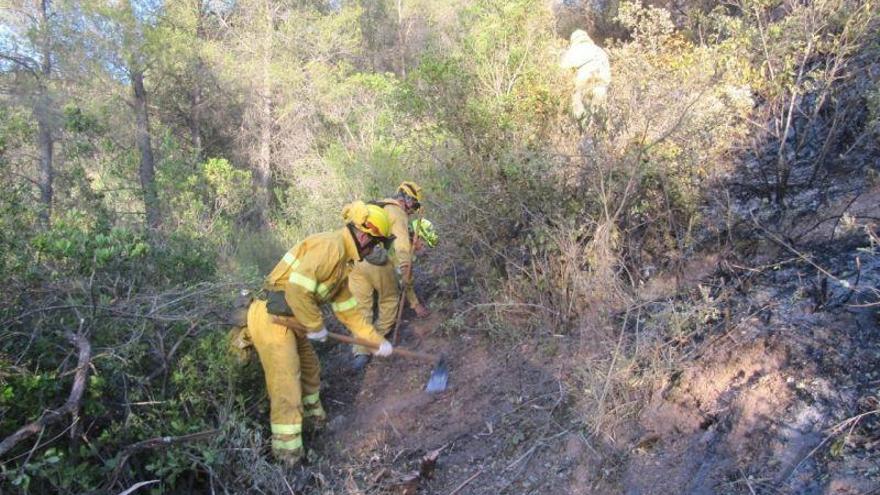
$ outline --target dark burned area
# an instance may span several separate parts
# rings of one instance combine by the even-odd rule
[[[781,209],[757,192],[766,186],[745,167],[725,181],[739,183],[738,197],[725,206],[738,211],[740,222],[704,234],[703,247],[666,272],[682,274],[657,281],[639,307],[644,316],[673,304],[709,304],[715,313],[699,329],[670,344],[684,355],[656,388],[642,391],[643,406],[618,418],[611,429],[598,433],[586,426],[573,394],[580,383],[573,373],[590,344],[578,341],[578,334],[533,337],[512,345],[472,335],[444,336],[442,324],[463,301],[454,301],[428,321],[406,320],[403,343],[424,350],[442,350],[451,360],[450,390],[434,397],[421,391],[430,368],[398,359],[374,362],[363,377],[347,372],[348,351],[338,346],[329,351],[325,371],[331,429],[314,438],[317,462],[308,467],[311,489],[353,490],[367,485],[367,493],[695,493],[865,494],[880,491],[880,321],[878,317],[880,186],[844,169],[825,171],[811,186],[793,187]],[[725,207],[709,203],[705,213],[724,225]],[[877,172],[876,157],[862,156],[862,165]],[[639,331],[631,317],[624,332]],[[795,182],[810,170],[792,170]],[[624,325],[623,310],[614,320]],[[480,324],[474,316],[466,324]]]
[[[330,428],[308,442],[316,447],[308,488],[347,490],[367,486],[367,493],[423,493],[811,493],[868,494],[880,489],[878,392],[880,385],[880,334],[874,292],[880,282],[880,264],[866,230],[843,232],[826,221],[825,241],[814,228],[809,244],[780,243],[769,228],[752,227],[754,244],[744,249],[752,255],[726,254],[713,269],[674,296],[682,304],[701,299],[698,285],[709,293],[719,316],[675,345],[687,354],[659,388],[646,391],[646,405],[633,416],[621,418],[612,431],[596,435],[584,426],[571,393],[577,381],[570,372],[581,357],[574,344],[548,350],[545,336],[510,346],[467,335],[452,340],[441,333],[442,312],[425,321],[407,318],[402,345],[444,352],[451,362],[450,390],[434,396],[422,391],[431,367],[399,359],[373,362],[363,376],[348,371],[349,351],[340,345],[327,350],[324,373]],[[880,216],[880,189],[862,191],[858,203],[845,194],[811,215],[800,215],[799,225],[808,224],[845,206],[865,205],[850,215]],[[429,471],[420,475],[426,454],[438,459]],[[697,256],[684,272],[699,273]],[[644,313],[666,302],[645,302]]]

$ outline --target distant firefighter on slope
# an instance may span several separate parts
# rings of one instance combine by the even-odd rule
[[[608,87],[611,81],[611,74],[609,58],[605,51],[594,43],[588,34],[582,30],[576,30],[571,34],[569,49],[561,56],[560,67],[564,69],[577,69],[575,76],[575,89],[572,95],[571,104],[571,110],[574,117],[579,123],[587,120],[599,109],[604,105]]]

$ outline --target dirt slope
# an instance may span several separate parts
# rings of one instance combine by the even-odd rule
[[[849,494],[880,493],[880,331],[877,307],[869,305],[874,289],[880,286],[880,259],[869,233],[878,231],[871,218],[880,218],[880,189],[867,187],[856,194],[846,188],[809,216],[801,215],[795,225],[813,225],[824,217],[847,213],[865,220],[859,228],[830,224],[800,231],[800,246],[811,251],[797,255],[769,235],[756,237],[747,257],[714,253],[693,262],[675,295],[644,288],[656,300],[694,297],[697,285],[712,294],[721,316],[688,338],[686,357],[649,394],[635,416],[623,418],[614,430],[591,435],[575,405],[579,393],[572,378],[586,345],[573,336],[548,337],[511,344],[490,341],[474,331],[448,336],[440,328],[450,312],[442,310],[426,321],[406,320],[403,344],[423,351],[438,350],[446,353],[451,370],[449,391],[432,396],[422,391],[431,369],[426,365],[401,359],[375,360],[363,375],[348,371],[349,351],[341,345],[324,350],[325,404],[332,419],[329,429],[308,440],[313,447],[309,490],[318,493],[417,493],[502,494],[541,493],[714,494],[718,493]],[[438,460],[428,476],[416,479],[424,455],[433,451]],[[815,267],[831,267],[835,275],[827,277]]]
[[[418,467],[421,457],[429,451],[442,448],[433,479],[421,481],[422,493],[446,493],[473,475],[480,473],[461,493],[516,493],[553,485],[564,493],[574,462],[559,463],[559,452],[579,437],[575,425],[567,423],[558,366],[534,363],[527,358],[528,353],[490,349],[473,338],[452,341],[432,335],[442,317],[438,315],[428,320],[412,322],[402,345],[416,345],[420,350],[443,349],[448,359],[451,370],[449,391],[433,395],[422,391],[430,371],[430,366],[400,360],[374,361],[364,375],[328,373],[326,401],[332,421],[329,430],[318,437],[329,469],[327,478],[353,477],[346,490],[354,492],[401,491],[400,480],[412,469]],[[347,367],[348,356],[345,348],[335,348],[326,367],[340,369]],[[578,443],[568,449],[580,454]]]

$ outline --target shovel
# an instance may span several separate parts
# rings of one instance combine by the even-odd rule
[[[434,393],[443,391],[447,388],[449,371],[448,366],[443,356],[438,356],[394,346],[392,354],[415,359],[435,364],[425,390],[430,393]],[[341,342],[356,345],[360,345],[377,351],[380,345],[355,337],[328,332],[328,337]],[[298,331],[304,331],[303,327],[295,318],[280,316],[272,316],[273,322]]]

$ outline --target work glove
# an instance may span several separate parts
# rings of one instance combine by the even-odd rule
[[[393,351],[393,347],[391,343],[387,340],[383,340],[378,349],[373,353],[377,356],[382,357],[387,357],[391,355]]]
[[[412,248],[414,254],[423,254],[425,250],[425,242],[420,237],[416,237],[413,241]]]
[[[430,310],[423,304],[419,302],[419,303],[412,307],[415,312],[418,318],[426,318],[431,315]]]
[[[308,332],[306,337],[310,340],[320,342],[326,342],[328,336],[328,332],[326,328],[322,327],[319,331],[315,332]]]

